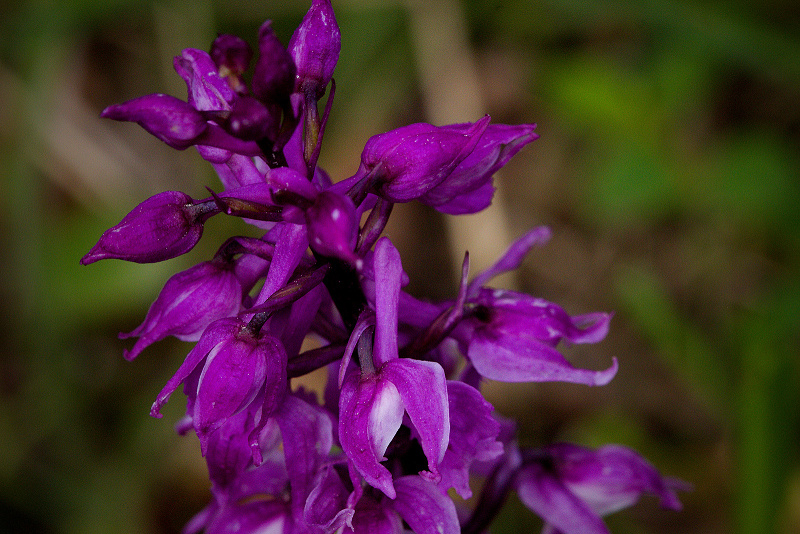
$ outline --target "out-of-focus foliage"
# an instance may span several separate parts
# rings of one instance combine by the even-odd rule
[[[608,519],[612,532],[787,533],[800,531],[800,370],[800,10],[794,1],[641,1],[487,0],[334,1],[343,37],[334,110],[321,163],[339,180],[356,171],[361,146],[370,135],[422,119],[431,88],[421,83],[420,34],[414,30],[422,5],[455,7],[464,17],[464,35],[477,76],[482,107],[501,123],[538,122],[541,139],[522,152],[497,181],[506,219],[515,237],[536,223],[554,226],[554,241],[527,260],[523,288],[565,304],[571,314],[600,309],[615,310],[611,336],[597,349],[572,351],[573,357],[589,365],[617,355],[622,370],[609,387],[594,389],[548,384],[493,391],[497,410],[519,419],[530,445],[563,438],[594,446],[613,441],[638,448],[665,472],[694,482],[683,513],[662,512],[650,501]],[[0,8],[0,183],[5,196],[0,216],[0,532],[63,533],[174,533],[209,497],[196,440],[174,436],[171,426],[181,411],[177,398],[160,422],[147,417],[149,405],[188,347],[168,340],[146,350],[134,364],[123,362],[116,332],[133,330],[170,274],[209,257],[216,239],[206,239],[186,257],[150,267],[111,261],[81,268],[77,262],[103,232],[146,196],[173,188],[201,198],[215,181],[209,169],[192,150],[177,154],[132,125],[101,122],[97,115],[107,105],[154,91],[184,96],[185,88],[172,70],[172,57],[184,47],[206,48],[218,31],[238,34],[253,42],[260,23],[269,16],[284,43],[308,6],[305,1],[29,0]],[[404,253],[424,260],[406,265],[418,294],[446,295],[455,285],[441,218],[422,208],[405,207]],[[533,516],[512,502],[494,532],[538,528]],[[207,231],[232,234],[235,222],[216,219]]]

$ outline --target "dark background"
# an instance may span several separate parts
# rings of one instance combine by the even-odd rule
[[[652,497],[607,519],[614,533],[792,533],[800,531],[800,466],[798,456],[800,270],[800,9],[795,1],[693,1],[441,0],[413,1],[348,0],[334,2],[343,38],[336,97],[320,163],[338,180],[352,175],[367,137],[407,123],[472,121],[489,112],[497,123],[537,122],[541,138],[522,151],[497,178],[497,202],[484,215],[452,221],[416,204],[398,207],[389,234],[401,250],[414,295],[449,298],[456,289],[455,267],[468,248],[476,270],[490,263],[511,241],[533,225],[547,224],[555,231],[550,245],[532,252],[517,276],[496,282],[559,302],[571,313],[614,310],[611,334],[602,344],[567,350],[575,365],[601,369],[616,355],[621,363],[618,377],[604,389],[569,385],[487,385],[486,392],[499,411],[519,420],[523,445],[564,439],[593,446],[614,442],[637,448],[665,473],[693,482],[696,491],[683,495],[684,512],[662,512]],[[184,407],[178,394],[159,421],[146,415],[155,396],[190,347],[170,339],[148,349],[133,363],[124,362],[117,333],[135,328],[169,275],[208,258],[226,236],[247,231],[234,219],[214,218],[199,246],[185,257],[146,267],[111,260],[83,268],[77,263],[102,233],[144,198],[170,188],[203,198],[206,185],[217,186],[212,170],[192,149],[178,154],[133,125],[99,120],[104,106],[156,91],[186,97],[182,80],[172,71],[172,57],[186,47],[207,49],[217,32],[235,33],[254,43],[260,22],[270,17],[284,44],[308,7],[306,1],[29,0],[0,6],[0,303],[0,532],[102,534],[173,533],[206,504],[209,485],[195,439],[177,437],[171,429]],[[538,520],[513,500],[493,532],[537,531]]]

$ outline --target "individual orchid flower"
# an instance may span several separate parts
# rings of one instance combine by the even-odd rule
[[[259,396],[262,402],[262,419],[270,415],[278,404],[284,392],[286,377],[286,354],[279,341],[268,335],[254,334],[246,323],[236,318],[225,318],[212,323],[205,331],[197,344],[189,353],[181,366],[160,392],[151,409],[151,416],[161,417],[160,411],[174,390],[192,376],[197,380],[187,392],[190,397],[192,423],[205,453],[209,435],[229,418],[244,409]]]
[[[607,335],[611,314],[595,313],[571,317],[560,307],[543,299],[516,292],[481,287],[494,276],[517,267],[532,246],[545,244],[549,239],[550,233],[548,228],[535,228],[517,240],[495,264],[475,278],[467,287],[467,298],[471,311],[460,327],[459,338],[466,348],[467,356],[480,374],[487,378],[510,382],[566,381],[588,385],[606,385],[617,373],[617,359],[613,358],[611,367],[601,372],[574,368],[555,347],[562,341],[570,343],[597,343]]]
[[[682,507],[675,492],[689,490],[690,486],[683,481],[663,476],[648,462],[633,450],[617,445],[608,445],[595,450],[567,443],[557,443],[538,450],[523,451],[523,462],[516,479],[516,488],[521,501],[529,508],[544,518],[546,525],[543,532],[549,534],[609,534],[601,517],[632,505],[645,493],[653,494],[660,498],[662,507],[678,511]]]
[[[603,339],[607,332],[611,314],[596,313],[570,317],[561,307],[542,299],[517,292],[481,287],[494,276],[517,266],[531,247],[546,242],[549,237],[549,229],[537,228],[522,237],[491,267],[467,285],[466,281],[468,264],[465,259],[459,300],[438,305],[419,301],[406,294],[402,295],[400,310],[401,321],[418,329],[425,329],[410,348],[418,352],[418,344],[429,348],[453,338],[479,374],[486,378],[509,382],[565,381],[590,385],[606,385],[617,373],[617,362],[614,358],[610,367],[602,372],[574,368],[555,347],[560,343],[594,343]]]
[[[399,254],[387,238],[382,238],[376,245],[374,260],[375,287],[375,323],[374,348],[359,353],[360,370],[352,370],[344,376],[339,403],[339,436],[342,447],[354,466],[367,482],[391,498],[397,497],[391,474],[381,463],[388,447],[403,422],[403,415],[407,413],[419,436],[423,452],[428,460],[429,472],[423,473],[426,478],[439,481],[438,465],[443,459],[449,438],[450,428],[446,380],[441,366],[434,362],[398,358],[397,339],[397,309],[402,271]],[[356,332],[365,331],[357,327]]]
[[[515,292],[483,288],[471,304],[474,308],[473,313],[461,324],[462,328],[469,330],[467,345],[467,356],[478,372],[486,378],[509,382],[565,381],[590,385],[606,385],[617,373],[617,362],[615,357],[608,370],[594,371],[574,368],[555,347],[562,340],[574,343],[593,343],[602,339],[607,332],[610,315],[602,313],[571,317],[560,307],[545,300]]]

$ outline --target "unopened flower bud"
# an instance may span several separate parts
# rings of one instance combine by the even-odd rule
[[[309,243],[312,249],[322,256],[338,258],[350,262],[354,262],[359,258],[353,253],[357,240],[359,219],[353,202],[348,196],[335,193],[331,191],[323,191],[318,196],[315,203],[305,211],[308,230]]]
[[[332,77],[339,55],[341,47],[341,34],[333,12],[330,0],[314,0],[303,20],[292,36],[287,47],[297,67],[295,91],[300,92],[311,92],[316,100],[320,99]]]
[[[108,118],[119,121],[127,121],[136,122],[149,132],[170,146],[177,149],[184,149],[192,145],[194,140],[206,130],[208,125],[203,115],[196,109],[189,104],[169,95],[161,94],[151,94],[108,107],[101,113],[101,117]]]
[[[138,263],[151,263],[173,258],[188,252],[196,245],[202,235],[204,221],[220,211],[214,203],[194,204],[192,198],[182,192],[166,191],[149,198],[140,204],[122,219],[120,223],[105,232],[94,247],[80,261],[84,266],[103,259],[121,259]]]
[[[372,174],[374,193],[393,202],[405,202],[419,198],[440,183],[472,152],[489,122],[488,116],[471,125],[466,131],[455,131],[445,127],[439,127],[422,123],[414,124],[372,137],[367,142],[361,156],[361,164],[357,175],[366,176]]]
[[[243,96],[235,101],[225,122],[225,128],[228,133],[242,140],[255,141],[267,137],[274,137],[277,132],[279,118],[274,117],[263,103],[253,97]]]
[[[240,38],[229,34],[221,34],[214,41],[211,46],[210,56],[217,67],[220,76],[227,79],[233,89],[238,93],[242,94],[246,92],[246,86],[241,76],[248,68],[253,55],[253,51],[247,42]]]
[[[254,95],[264,103],[282,104],[288,101],[288,97],[293,92],[296,69],[294,62],[284,46],[280,43],[271,26],[271,21],[267,21],[261,27],[259,33],[259,55],[254,70],[251,86]]]

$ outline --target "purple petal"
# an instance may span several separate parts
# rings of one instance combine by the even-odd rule
[[[503,453],[503,445],[497,439],[501,427],[492,415],[493,407],[486,401],[478,390],[462,382],[448,380],[447,387],[450,422],[450,442],[440,469],[443,477],[440,487],[445,488],[454,487],[463,498],[468,499],[472,494],[469,484],[469,469],[473,461],[491,461]]]
[[[355,511],[347,507],[347,498],[349,494],[343,482],[336,469],[331,465],[326,468],[312,491],[305,502],[303,516],[304,520],[326,532],[335,532],[347,525],[352,531],[352,521]]]
[[[411,528],[415,534],[460,534],[460,528],[454,503],[446,494],[442,493],[434,483],[415,475],[398,478],[395,482],[397,497],[391,505]]]
[[[216,345],[208,354],[197,388],[197,396],[194,406],[193,421],[202,445],[205,436],[217,428],[227,419],[246,407],[266,385],[267,397],[285,381],[286,355],[278,340],[268,336],[258,340],[241,327],[231,338]]]
[[[562,340],[577,343],[597,342],[603,339],[608,331],[611,314],[597,313],[574,317],[570,317],[563,308],[547,300],[512,291],[483,288],[478,293],[475,303],[484,307],[486,317],[481,319],[494,336],[511,335],[518,335],[541,342],[554,347]]]
[[[605,385],[616,375],[618,365],[615,357],[611,366],[603,371],[593,371],[574,368],[556,349],[535,340],[522,339],[506,336],[499,338],[482,331],[476,331],[468,349],[468,357],[479,373],[486,378],[509,382],[528,382],[561,381],[597,386]]]
[[[160,409],[166,402],[171,394],[180,384],[184,382],[195,369],[206,357],[213,348],[233,336],[241,328],[242,324],[237,318],[225,318],[212,323],[204,332],[199,341],[189,353],[175,374],[167,383],[158,395],[156,400],[151,409],[150,416],[161,418]]]
[[[395,511],[385,505],[385,501],[379,503],[368,495],[364,495],[359,501],[355,509],[355,514],[352,519],[352,532],[360,534],[404,534],[405,532],[401,519]],[[343,532],[350,532],[346,528]]]
[[[307,230],[305,226],[286,223],[281,223],[276,244],[275,252],[266,279],[257,299],[253,305],[256,306],[264,303],[274,292],[283,287],[299,264],[308,247]]]
[[[388,380],[379,379],[375,374],[362,379],[359,372],[350,372],[346,377],[341,390],[340,399],[339,439],[343,450],[352,464],[370,485],[382,491],[390,498],[394,498],[396,494],[392,482],[392,476],[386,468],[380,464],[387,447],[401,425],[404,412],[398,389]]]
[[[310,405],[294,395],[287,395],[275,416],[281,431],[286,467],[290,482],[292,508],[296,516],[302,515],[305,503],[312,490],[316,476],[322,462],[327,456],[331,449],[333,441],[331,419],[319,407]]]
[[[564,337],[569,342],[578,344],[583,343],[595,343],[603,340],[606,336],[609,330],[609,324],[613,314],[609,313],[598,312],[594,313],[571,317],[567,332]]]
[[[471,191],[460,194],[451,199],[448,199],[432,206],[439,212],[450,215],[458,215],[478,213],[491,205],[496,188],[491,181],[487,181],[485,184]],[[423,199],[423,203],[433,205]]]
[[[341,388],[354,351],[361,337],[367,329],[375,326],[375,313],[370,309],[365,307],[358,319],[345,348],[338,375],[338,385]]]
[[[219,513],[205,530],[205,534],[231,534],[254,533],[280,533],[289,532],[288,525],[291,520],[285,503],[279,499],[268,500],[264,499],[255,499],[257,500],[246,501],[242,504],[230,503]]]
[[[305,175],[293,169],[286,167],[281,167],[274,169],[270,169],[266,175],[266,180],[276,198],[283,196],[289,195],[297,197],[310,203],[315,201],[319,193],[317,187],[308,180]]]
[[[244,186],[256,184],[264,182],[264,174],[260,172],[253,161],[253,158],[237,154],[234,154],[225,159],[224,163],[214,163],[214,167],[225,190],[229,190]]]
[[[432,479],[439,479],[438,465],[443,459],[450,437],[450,425],[446,378],[440,364],[433,362],[397,358],[386,363],[379,371],[381,377],[391,382],[398,392],[403,405],[419,435],[422,448],[428,460],[428,464]]]
[[[248,424],[252,416],[244,411],[228,419],[218,431],[213,433],[208,441],[206,452],[206,460],[209,471],[209,477],[216,489],[225,488],[252,464],[252,452],[247,438],[250,429]]]
[[[398,251],[387,237],[383,237],[376,243],[374,259],[376,324],[373,360],[376,367],[398,357],[397,333],[398,323],[398,308],[402,271],[401,259]]]
[[[531,230],[514,242],[500,259],[488,269],[477,276],[469,285],[468,294],[471,296],[475,296],[480,288],[486,285],[488,281],[502,273],[517,269],[529,251],[534,246],[541,246],[548,242],[551,236],[551,232],[548,227],[542,226]]]
[[[176,71],[185,81],[187,86],[189,104],[201,111],[230,110],[230,103],[234,100],[236,95],[226,80],[219,75],[216,65],[209,55],[205,51],[189,48],[182,51],[181,55],[174,58],[173,64]]]
[[[255,98],[248,96],[239,96],[234,102],[222,125],[228,133],[239,139],[250,141],[257,141],[266,137],[273,138],[277,136],[280,120],[279,115]]]
[[[500,169],[523,147],[539,137],[533,131],[536,125],[532,124],[514,125],[490,124],[484,132],[475,148],[453,171],[447,178],[424,195],[420,200],[446,213],[474,213],[490,204],[493,191],[492,180],[493,174]],[[469,123],[444,127],[457,131],[465,131],[470,127]],[[479,189],[481,194],[473,196],[471,194]]]

